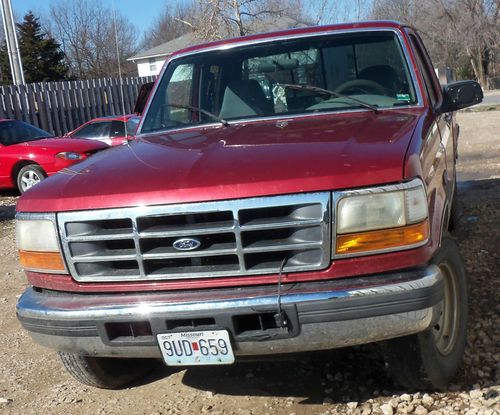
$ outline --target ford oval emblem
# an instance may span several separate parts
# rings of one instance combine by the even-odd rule
[[[178,250],[181,251],[189,251],[197,249],[201,244],[201,243],[202,242],[197,239],[193,238],[182,238],[173,242],[173,247]]]

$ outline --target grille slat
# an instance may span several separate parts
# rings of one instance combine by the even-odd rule
[[[287,244],[283,243],[274,245],[265,245],[263,242],[261,246],[245,248],[243,249],[244,253],[268,252],[281,251],[285,251],[298,250],[316,248],[321,248],[322,245],[321,242],[307,242],[309,243],[293,244]]]
[[[84,242],[97,241],[120,240],[133,239],[133,233],[124,233],[122,234],[102,234],[98,235],[80,236],[70,236],[67,238],[68,242]]]
[[[178,237],[185,236],[190,236],[194,233],[200,235],[204,235],[217,234],[221,232],[233,232],[235,228],[234,226],[230,227],[225,227],[217,228],[209,227],[205,229],[196,227],[190,228],[189,227],[175,231],[169,231],[147,232],[142,232],[138,235],[142,238],[151,238],[170,237],[174,236]]]
[[[326,268],[330,261],[330,193],[317,193],[232,200],[228,201],[74,212],[58,213],[58,223],[64,254],[70,270],[76,280],[82,282],[128,281],[139,280],[173,280],[278,273],[281,264],[286,257],[285,272],[307,271]],[[195,240],[200,245],[189,251],[180,251],[173,246],[181,238]]]
[[[308,219],[310,220],[294,221],[278,221],[274,222],[261,220],[253,222],[253,223],[240,226],[242,231],[255,230],[272,229],[276,229],[294,227],[306,227],[312,225],[316,225],[321,224],[322,220],[316,220]]]
[[[143,254],[144,259],[158,259],[181,258],[193,258],[215,256],[224,255],[237,254],[236,249],[221,249],[217,250],[211,250],[196,252],[184,252],[165,254]]]
[[[76,262],[94,262],[117,261],[126,261],[135,260],[137,255],[133,254],[131,255],[116,255],[96,256],[98,255],[93,256],[89,255],[85,256],[77,256],[73,257],[73,261]]]

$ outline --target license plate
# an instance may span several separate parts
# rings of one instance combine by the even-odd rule
[[[193,331],[172,333],[158,334],[157,339],[163,357],[166,364],[172,366],[197,365],[215,365],[230,364],[234,362],[234,355],[227,330],[206,330],[202,331]]]

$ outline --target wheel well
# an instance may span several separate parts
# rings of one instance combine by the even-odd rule
[[[20,170],[24,167],[28,165],[36,165],[40,167],[41,169],[41,166],[37,163],[33,161],[29,160],[21,160],[15,164],[12,170],[11,175],[11,177],[12,181],[17,188],[17,176]]]

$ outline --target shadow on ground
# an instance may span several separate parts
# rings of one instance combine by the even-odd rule
[[[15,215],[15,207],[19,194],[17,191],[8,190],[6,191],[0,191],[0,222],[13,219]]]
[[[322,404],[325,400],[336,402],[362,401],[380,396],[389,396],[400,391],[386,374],[383,359],[375,345],[366,346],[289,356],[280,360],[240,363],[226,367],[198,368],[187,370],[183,378],[183,383],[191,387],[219,394],[239,396],[294,397],[301,399],[301,404]]]
[[[0,222],[14,219],[15,215],[15,205],[11,205],[7,206],[0,206]]]

